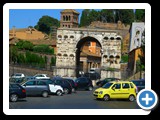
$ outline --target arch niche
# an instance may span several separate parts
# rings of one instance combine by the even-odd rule
[[[82,51],[82,49],[85,43],[88,42],[96,42],[96,44],[98,44],[102,50],[102,46],[100,42],[100,41],[93,37],[88,36],[86,37],[85,37],[79,40],[76,45],[75,48],[76,46],[76,57],[75,55],[76,59],[75,57],[76,61],[76,76],[78,77],[80,69],[80,58],[81,56],[80,55]],[[100,65],[101,63],[101,56],[100,58]],[[88,66],[87,64],[86,66]]]

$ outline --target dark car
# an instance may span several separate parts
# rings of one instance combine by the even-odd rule
[[[91,79],[92,80],[96,80],[101,78],[99,73],[95,72],[96,73],[85,73],[83,77],[87,77]]]
[[[52,79],[55,85],[60,85],[63,89],[64,90],[64,94],[71,94],[72,92],[72,85],[69,83],[71,82],[69,82],[63,78],[59,77],[60,78],[54,78]]]
[[[27,96],[35,96],[40,95],[44,97],[48,97],[49,94],[51,94],[49,87],[49,86],[46,82],[46,80],[40,80],[34,79],[36,80],[30,80],[21,84],[24,89],[25,87]]]
[[[105,84],[111,81],[119,80],[121,79],[115,78],[106,78],[102,80],[101,80],[96,83],[97,86],[101,87]]]
[[[72,88],[72,92],[76,92],[77,86],[77,85],[74,81],[73,79],[69,78],[64,78],[64,80],[66,80],[71,84]]]
[[[138,80],[130,80],[136,85],[137,89],[137,93],[143,89],[145,88],[145,80],[144,79],[140,79]]]
[[[9,81],[13,83],[21,83],[25,81],[25,78],[10,78]]]
[[[80,77],[76,79],[75,82],[77,85],[77,91],[78,89],[91,90],[89,91],[93,90],[93,85],[91,79],[90,79],[86,77]]]
[[[14,83],[10,83],[9,86],[9,99],[11,102],[15,102],[20,98],[21,99],[22,98],[26,98],[26,91],[21,85]]]

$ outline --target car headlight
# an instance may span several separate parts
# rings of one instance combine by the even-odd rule
[[[103,91],[100,91],[99,94],[103,94]]]

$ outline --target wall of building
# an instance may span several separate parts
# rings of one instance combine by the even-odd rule
[[[139,48],[141,45],[142,38],[142,34],[145,28],[144,22],[133,22],[131,27],[130,30],[130,44],[129,51],[131,51],[136,48]]]

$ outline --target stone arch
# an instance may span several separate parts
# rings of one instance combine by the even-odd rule
[[[102,49],[102,45],[101,40],[98,39],[94,37],[88,36],[81,38],[77,41],[76,40],[75,48],[77,48],[76,51],[75,60],[77,72],[76,70],[76,76],[80,75],[79,74],[80,66],[80,54],[82,51],[82,46],[87,42],[92,42],[90,41],[95,42],[97,43],[95,44],[99,44],[100,47],[98,48]],[[94,67],[92,66],[94,62],[92,61],[91,60],[89,64],[92,63],[92,65],[90,66]],[[99,59],[100,57],[99,61],[101,62],[102,59],[100,56]],[[99,55],[101,56],[101,54]]]
[[[100,46],[102,48],[103,47],[101,42],[102,41],[97,38],[89,36],[87,36],[82,38],[81,38],[76,42],[75,47],[78,48],[79,48],[80,45],[84,43],[84,41],[87,41],[85,40],[90,39],[89,41],[93,41],[97,42]]]

